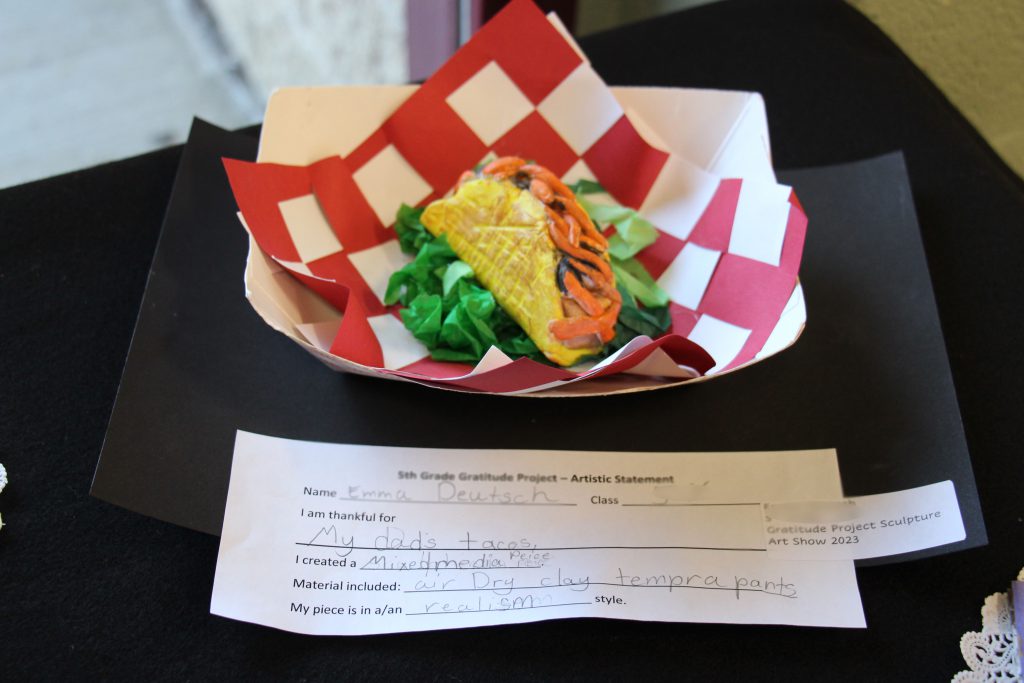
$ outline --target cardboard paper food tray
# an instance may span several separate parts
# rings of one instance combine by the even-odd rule
[[[247,297],[264,320],[334,369],[464,391],[492,393],[571,396],[637,391],[706,379],[736,370],[785,349],[797,339],[807,318],[797,275],[807,220],[791,189],[775,182],[764,102],[756,93],[660,88],[606,88],[554,15],[545,18],[530,2],[513,2],[422,86],[286,88],[272,94],[263,126],[258,163],[225,161],[251,245],[245,276]],[[672,330],[656,342],[642,336],[594,367],[565,369],[508,357],[493,347],[477,366],[435,362],[382,299],[389,275],[406,262],[390,225],[400,203],[422,204],[447,193],[460,173],[490,154],[513,154],[537,159],[569,182],[584,177],[598,180],[618,202],[636,208],[659,229],[659,239],[637,256],[671,298]],[[523,54],[541,54],[545,58],[523,67]],[[507,35],[526,36],[509,53]]]

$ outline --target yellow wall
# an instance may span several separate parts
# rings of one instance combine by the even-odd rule
[[[1024,17],[1024,0],[847,0],[889,35],[950,99],[1017,173],[1024,177]],[[663,13],[703,4],[711,0],[578,0],[577,31],[584,34]]]
[[[1024,0],[848,0],[892,38],[903,50],[938,86],[1018,174],[1024,176]]]

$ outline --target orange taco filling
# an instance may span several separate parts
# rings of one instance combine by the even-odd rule
[[[484,166],[478,174],[468,170],[460,179],[459,185],[479,177],[508,181],[531,194],[545,206],[549,237],[559,253],[555,279],[562,296],[562,317],[549,321],[548,326],[551,335],[567,348],[576,349],[599,347],[614,338],[616,322],[621,305],[621,296],[616,287],[607,252],[608,242],[578,202],[572,190],[548,169],[516,157],[502,157]]]

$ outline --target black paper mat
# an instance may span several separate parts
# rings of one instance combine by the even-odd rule
[[[535,400],[449,393],[412,385],[332,372],[261,321],[244,298],[242,277],[247,245],[219,158],[255,158],[256,140],[197,121],[184,151],[92,489],[95,496],[143,514],[215,535],[221,528],[235,429],[308,440],[406,446],[678,451],[774,450],[837,447],[847,495],[879,493],[951,479],[956,487],[968,536],[963,542],[881,561],[927,556],[984,544],[986,536],[905,169],[899,153],[851,164],[781,173],[780,180],[794,186],[811,220],[801,275],[808,307],[808,328],[794,347],[749,369],[696,386],[603,398]]]

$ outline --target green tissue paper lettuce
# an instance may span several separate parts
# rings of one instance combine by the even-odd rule
[[[477,282],[469,265],[459,259],[449,246],[444,235],[434,238],[418,220],[424,209],[402,205],[395,227],[403,252],[416,255],[413,261],[394,273],[390,278],[384,301],[386,305],[399,304],[405,307],[399,312],[403,323],[430,351],[435,360],[473,362],[480,360],[492,344],[510,356],[526,356],[542,361],[546,360],[526,334],[496,302],[492,294]]]

